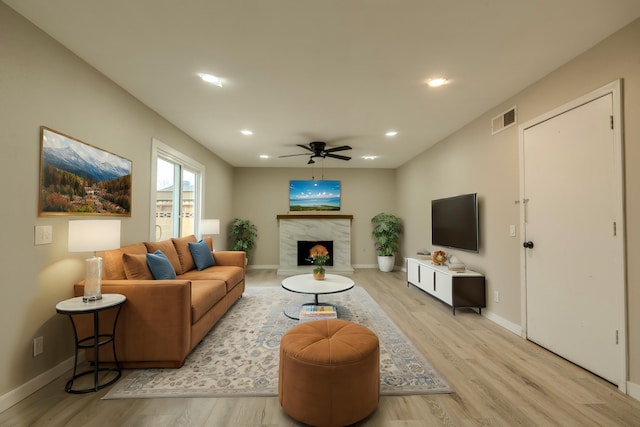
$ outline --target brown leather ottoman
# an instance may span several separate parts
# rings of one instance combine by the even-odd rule
[[[379,399],[379,345],[377,336],[366,327],[339,319],[329,319],[302,323],[292,328],[283,335],[280,346],[279,383],[279,401],[285,412],[295,419],[304,423],[320,427],[344,426],[352,424],[370,415],[377,407]]]

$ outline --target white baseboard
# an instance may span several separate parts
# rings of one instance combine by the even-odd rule
[[[71,357],[49,370],[41,374],[15,389],[0,396],[0,413],[11,407],[46,385],[58,378],[73,368],[74,362],[74,357]]]
[[[353,267],[357,269],[378,269],[378,265],[377,263],[375,264],[354,264]]]
[[[627,395],[628,395],[633,398],[640,401],[640,384],[636,384],[631,382],[632,381],[627,381]]]
[[[247,265],[247,269],[250,270],[255,270],[272,269],[277,270],[279,266],[277,265]]]
[[[483,316],[497,324],[502,327],[519,336],[522,336],[522,330],[521,326],[505,319],[487,310],[483,310]]]

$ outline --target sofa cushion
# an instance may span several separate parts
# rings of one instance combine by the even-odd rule
[[[197,269],[199,271],[204,269],[216,265],[211,251],[206,243],[202,240],[198,242],[189,242],[188,246]]]
[[[192,280],[203,280],[210,279],[221,280],[226,284],[227,292],[231,291],[235,286],[242,282],[245,276],[244,273],[244,269],[234,266],[225,266],[218,265],[204,269],[203,271],[194,270],[190,271],[178,277],[179,279]]]
[[[136,243],[117,249],[100,252],[100,255],[103,259],[103,279],[110,280],[123,280],[127,279],[126,274],[124,269],[123,256],[124,253],[133,254],[147,254],[147,247],[142,243]]]
[[[176,273],[170,261],[162,251],[158,250],[151,254],[146,254],[146,261],[149,268],[155,280],[171,280],[176,279]]]
[[[157,242],[146,242],[144,243],[149,253],[153,253],[159,250],[168,258],[172,265],[177,275],[184,273],[183,272],[178,255],[174,245],[170,239]]]
[[[124,253],[122,257],[126,279],[131,280],[139,279],[140,280],[153,280],[154,277],[147,264],[146,254],[132,254]]]
[[[176,250],[182,269],[182,273],[187,272],[196,268],[196,265],[193,258],[188,246],[188,243],[192,242],[196,242],[196,238],[194,235],[192,235],[179,238],[172,238],[171,240]]]
[[[193,280],[191,283],[191,312],[192,316],[191,321],[193,325],[195,323],[205,314],[219,301],[226,295],[226,286],[224,282],[219,280]]]
[[[209,247],[210,251],[213,251],[213,240],[211,236],[203,236],[202,238]]]

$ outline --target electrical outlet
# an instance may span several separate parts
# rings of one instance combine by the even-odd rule
[[[35,357],[43,353],[43,336],[39,336],[39,337],[34,338],[33,345],[33,356]]]
[[[497,303],[501,302],[500,301],[500,295],[499,291],[494,291],[494,301]]]
[[[516,225],[510,225],[510,235],[511,237],[515,237],[516,235]]]

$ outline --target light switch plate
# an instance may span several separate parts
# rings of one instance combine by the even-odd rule
[[[52,243],[52,225],[44,225],[42,226],[35,226],[35,245],[39,245],[50,244]]]
[[[511,237],[515,237],[516,235],[516,225],[510,225],[510,235]]]

